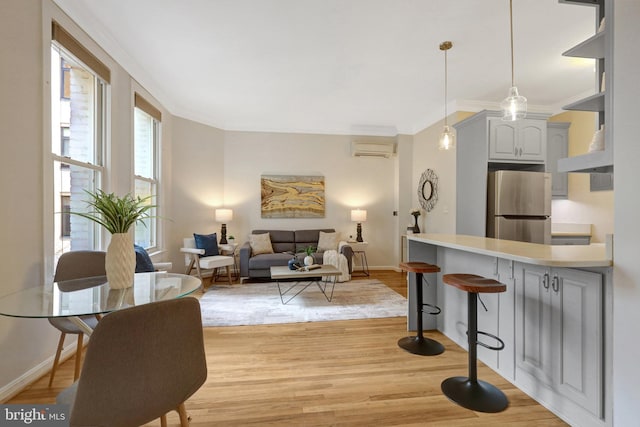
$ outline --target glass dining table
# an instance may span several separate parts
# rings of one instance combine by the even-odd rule
[[[193,276],[162,272],[151,273],[135,273],[133,286],[125,289],[111,289],[105,276],[86,278],[57,282],[47,285],[27,288],[0,297],[0,315],[25,318],[40,318],[67,317],[89,335],[94,331],[78,316],[106,314],[117,310],[158,301],[179,298],[189,295],[201,287],[201,280]]]

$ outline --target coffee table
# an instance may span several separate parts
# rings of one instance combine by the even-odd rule
[[[286,266],[272,266],[270,269],[271,278],[276,281],[280,295],[282,304],[286,304],[310,286],[316,284],[327,300],[331,302],[336,282],[341,273],[338,269],[331,265],[323,265],[319,268],[308,271],[300,270],[291,270]],[[283,291],[284,283],[280,286],[283,280],[293,280],[290,282],[284,282],[288,284],[292,283],[288,288]],[[327,286],[331,284],[331,293],[327,294]],[[289,294],[297,288],[298,290],[292,295]],[[285,302],[285,296],[289,297]]]

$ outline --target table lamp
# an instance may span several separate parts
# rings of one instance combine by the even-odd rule
[[[363,242],[362,233],[362,229],[361,222],[366,221],[367,215],[367,210],[355,209],[351,211],[351,220],[357,223],[357,233],[356,242]]]
[[[221,208],[215,210],[215,220],[222,223],[221,229],[220,244],[227,244],[226,229],[226,223],[231,221],[233,217],[233,213],[232,209],[225,209]]]

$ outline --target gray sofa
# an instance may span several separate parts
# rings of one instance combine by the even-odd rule
[[[247,240],[239,249],[239,265],[241,281],[250,278],[270,278],[270,266],[287,266],[288,262],[292,257],[292,253],[296,253],[301,263],[305,255],[304,250],[309,246],[317,247],[319,239],[319,232],[334,233],[335,229],[313,229],[311,230],[253,230],[251,234],[260,234],[269,233],[274,253],[270,254],[265,254],[253,255],[250,244]],[[346,257],[350,274],[352,271],[352,263],[353,249],[347,244],[341,246],[341,252]],[[313,255],[315,263],[322,264],[323,258],[323,252],[315,252]]]

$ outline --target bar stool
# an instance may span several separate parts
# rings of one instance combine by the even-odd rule
[[[443,282],[468,293],[468,363],[469,377],[452,377],[443,381],[441,385],[442,392],[450,399],[461,406],[476,411],[494,413],[506,409],[509,403],[503,392],[496,387],[486,382],[477,379],[477,345],[498,351],[504,349],[504,342],[497,336],[477,330],[477,301],[479,293],[498,293],[506,291],[506,285],[494,280],[471,274],[445,274],[443,278]],[[488,345],[477,340],[478,333],[498,340],[499,345],[494,347]]]
[[[398,346],[411,353],[419,355],[437,355],[444,352],[444,346],[437,341],[423,337],[423,310],[425,305],[436,310],[428,314],[436,315],[441,312],[439,307],[429,304],[423,303],[423,273],[436,273],[441,271],[438,266],[429,264],[422,262],[402,262],[399,267],[404,271],[415,273],[416,279],[416,301],[417,323],[417,335],[402,338],[398,342]]]

